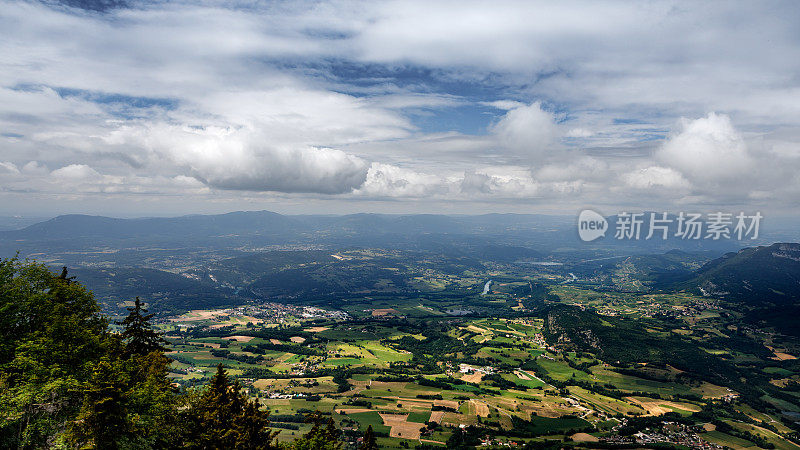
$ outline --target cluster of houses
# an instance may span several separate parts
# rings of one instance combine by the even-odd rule
[[[603,437],[599,440],[608,444],[617,445],[624,445],[628,446],[633,444],[640,445],[665,444],[679,445],[698,450],[720,450],[724,448],[720,445],[709,442],[701,438],[699,434],[705,431],[702,427],[692,426],[666,421],[662,421],[660,427],[652,429],[649,428],[629,436],[624,436],[614,435]],[[624,425],[624,420],[621,425]]]
[[[495,368],[491,366],[476,367],[462,362],[459,366],[459,372],[463,374],[482,373],[487,375],[495,373]]]

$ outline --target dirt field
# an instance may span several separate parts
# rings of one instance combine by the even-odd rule
[[[249,342],[253,339],[255,339],[251,336],[244,336],[237,335],[233,336],[229,336],[222,339],[225,339],[239,342],[243,342],[245,343]]]
[[[342,414],[351,414],[356,413],[369,412],[373,411],[373,410],[365,408],[361,408],[343,409],[339,408],[341,409],[336,409],[336,412]]]
[[[298,336],[294,336],[290,338],[290,341],[294,343],[298,343],[300,344],[304,343],[306,339],[302,337]]]
[[[311,332],[315,333],[325,331],[329,329],[328,327],[310,327],[312,328],[307,328],[303,330],[307,332]]]
[[[487,332],[487,330],[483,328],[478,327],[474,325],[470,325],[467,327],[467,331],[468,330],[475,333],[482,334]]]
[[[768,381],[772,384],[776,386],[781,388],[785,388],[791,380],[791,378],[784,378],[782,379],[775,379]]]
[[[470,374],[465,374],[461,379],[466,382],[473,383],[480,383],[484,375],[483,373],[479,372],[475,372]]]
[[[430,421],[433,422],[440,423],[441,420],[444,414],[444,411],[433,411],[431,412]]]
[[[272,338],[271,340],[270,338],[270,343],[274,345],[281,345],[281,341],[277,339]]]
[[[599,442],[599,439],[596,437],[587,433],[577,433],[571,436],[571,437],[573,441],[578,442]]]
[[[487,404],[483,402],[479,401],[472,399],[474,400],[470,400],[470,411],[474,411],[475,415],[482,417],[488,417],[490,412]]]
[[[639,405],[647,411],[647,415],[657,416],[673,411],[668,407],[672,407],[686,411],[697,412],[701,410],[699,407],[689,404],[680,404],[673,402],[655,399],[651,401],[643,400],[632,397],[625,397],[626,400]]]
[[[769,359],[781,361],[798,359],[793,355],[786,353],[780,349],[776,349],[771,346],[765,346],[774,353],[774,356]]]
[[[402,405],[403,408],[412,408],[426,410],[430,410],[432,403],[432,401],[427,401],[416,399],[397,398],[397,403]]]
[[[407,420],[408,414],[399,415],[401,414],[380,414],[384,422],[384,424],[391,427],[390,434],[391,437],[399,437],[409,439],[419,439],[420,435],[420,430],[425,424],[408,422]]]
[[[290,353],[286,353],[282,355],[279,357],[275,359],[280,362],[284,362],[293,357],[294,355]]]
[[[459,401],[449,400],[436,400],[432,403],[437,406],[443,406],[454,409],[458,409],[459,405]]]
[[[399,315],[398,311],[394,309],[376,309],[372,311],[372,316],[375,317],[379,317],[387,315]]]
[[[169,320],[173,322],[190,321],[194,321],[207,320],[220,315],[227,315],[220,311],[202,310],[193,310],[185,314],[176,318],[172,318]]]
[[[531,380],[531,378],[527,373],[520,371],[514,371],[514,374],[519,378],[523,380]]]

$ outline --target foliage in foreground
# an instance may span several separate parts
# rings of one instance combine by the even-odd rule
[[[237,381],[232,381],[220,365],[208,386],[188,393],[180,393],[167,378],[170,361],[164,354],[164,340],[149,324],[150,317],[137,298],[125,321],[119,323],[123,328],[120,334],[112,333],[92,294],[68,276],[65,268],[60,275],[53,274],[43,265],[11,259],[0,261],[0,365],[0,448],[55,448],[139,449],[162,448],[207,449],[277,449],[276,433],[269,429],[269,413],[260,409],[257,400],[250,400]],[[340,447],[339,434],[332,421],[325,422],[315,415],[312,430],[287,446],[292,449],[336,449]]]

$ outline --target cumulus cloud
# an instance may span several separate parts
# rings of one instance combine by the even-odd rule
[[[511,109],[492,127],[492,131],[500,140],[503,144],[519,154],[529,157],[534,157],[544,155],[554,147],[559,133],[553,115],[542,108],[541,102],[537,101],[528,105],[520,105]]]
[[[666,141],[656,154],[657,159],[666,164],[695,179],[718,179],[725,178],[729,179],[739,177],[751,167],[752,161],[745,143],[741,135],[734,127],[729,117],[721,114],[710,113],[707,117],[694,120],[682,119],[682,129]]]
[[[73,180],[88,180],[100,178],[100,174],[95,170],[89,166],[84,164],[70,164],[70,165],[57,169],[51,172],[52,176],[57,178]]]
[[[186,121],[182,126],[161,121],[116,127],[102,138],[105,144],[131,150],[127,155],[139,153],[143,164],[151,166],[166,166],[217,189],[293,193],[337,194],[350,192],[365,183],[370,165],[368,160],[335,147],[404,137],[411,126],[405,118],[391,111],[376,107],[374,103],[348,95],[323,91],[295,83],[291,86],[252,92],[215,92],[204,97],[196,104],[204,110],[216,112],[217,117],[196,117],[182,107],[170,114],[172,121]],[[201,124],[191,124],[192,117]]]
[[[655,187],[662,187],[672,189],[683,189],[689,187],[688,181],[678,172],[670,168],[655,166],[652,166],[632,171],[625,174],[622,177],[627,186],[639,189],[649,189]]]
[[[273,144],[263,132],[245,128],[232,128],[210,127],[197,128],[161,125],[153,127],[121,130],[113,138],[118,141],[139,143],[152,152],[154,157],[168,161],[187,172],[191,176],[213,187],[229,190],[271,191],[291,193],[312,193],[335,194],[348,192],[362,185],[366,179],[369,164],[361,158],[336,149],[313,147],[301,144]]]
[[[498,167],[479,170],[466,170],[460,185],[460,192],[464,194],[473,195],[494,196],[512,198],[538,197],[541,187],[532,178],[529,173],[509,168]]]
[[[346,193],[362,185],[366,180],[368,164],[362,159],[335,149],[325,148],[276,148],[256,145],[250,154],[236,153],[229,159],[224,151],[216,154],[203,153],[203,157],[188,161],[187,155],[180,155],[181,160],[186,161],[195,177],[205,181],[208,185],[222,189],[264,191],[273,191],[291,193],[297,192],[331,194]]]
[[[379,163],[373,163],[369,168],[365,182],[355,193],[360,196],[383,197],[411,197],[416,198],[433,196],[447,193],[449,188],[445,179],[435,175],[422,173],[391,165]]]
[[[474,170],[466,170],[460,188],[462,193],[472,193],[491,194],[493,186],[497,185],[497,179],[484,173],[479,173]]]

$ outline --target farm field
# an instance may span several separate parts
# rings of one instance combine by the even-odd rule
[[[748,448],[755,445],[748,432],[779,448],[797,448],[784,437],[792,430],[770,416],[737,401],[738,393],[727,386],[692,376],[673,366],[624,362],[609,358],[605,348],[580,347],[572,336],[554,341],[552,315],[525,314],[523,308],[505,317],[464,317],[448,315],[442,303],[428,298],[397,304],[374,302],[369,309],[355,298],[342,317],[320,307],[312,318],[304,317],[301,309],[288,309],[272,319],[251,311],[193,311],[160,324],[172,348],[172,379],[178,384],[189,388],[208,378],[221,363],[271,412],[280,441],[288,441],[310,429],[302,418],[315,410],[333,419],[337,427],[358,434],[371,426],[383,448],[405,448],[409,446],[444,446],[463,430],[480,429],[492,436],[485,441],[498,445],[574,437],[576,442],[616,439],[617,431],[647,418],[668,417],[683,423],[725,399],[727,411],[752,417],[753,425],[734,425],[734,431],[705,430],[700,424],[691,431],[711,445]],[[604,305],[606,315],[598,315],[597,330],[619,330],[618,320],[643,320],[654,311],[665,308],[685,314],[680,323],[665,325],[653,320],[641,332],[692,340],[726,333],[717,322],[721,315],[701,311],[693,314],[697,299],[690,296],[670,295],[599,294],[585,287],[554,287],[562,303],[580,306]],[[799,376],[783,362],[774,360],[760,372],[773,380],[791,380]],[[494,301],[501,301],[520,286],[508,282],[493,290]],[[732,354],[728,349],[712,349],[710,344],[701,352],[716,357]],[[778,426],[774,431],[756,426],[766,419]],[[672,433],[650,427],[648,433]]]

